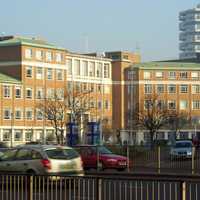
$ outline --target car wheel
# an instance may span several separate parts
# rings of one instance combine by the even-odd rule
[[[126,170],[128,168],[120,168],[116,170],[119,171],[121,172]]]

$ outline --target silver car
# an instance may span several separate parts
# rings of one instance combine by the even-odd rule
[[[176,141],[175,145],[170,149],[170,157],[171,159],[178,158],[192,158],[193,147],[192,142],[193,141],[188,140],[183,140],[179,141]]]
[[[80,155],[73,149],[69,147],[66,147],[54,145],[26,145],[20,146],[15,148],[4,151],[0,156],[0,171],[3,172],[24,173],[35,174],[60,174],[79,175],[83,175],[83,171],[82,162]]]

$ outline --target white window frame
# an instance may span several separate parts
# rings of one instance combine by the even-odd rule
[[[18,120],[22,120],[23,118],[23,113],[21,108],[15,108],[15,119]],[[19,114],[20,112],[20,115],[17,115],[17,112]]]
[[[4,108],[3,114],[4,116],[3,117],[4,120],[10,120],[11,118],[11,112],[12,114],[11,108]],[[7,113],[5,112],[9,112],[7,114],[9,115],[5,115]]]
[[[33,57],[33,50],[29,48],[26,48],[25,51],[25,58],[30,59]]]
[[[32,78],[33,76],[33,67],[31,66],[26,66],[26,77],[28,78]],[[30,72],[30,73],[29,74],[29,72]]]
[[[180,100],[179,105],[179,109],[182,110],[186,110],[188,107],[188,101],[186,100]],[[182,103],[187,103],[184,105],[186,105],[184,108]]]
[[[3,85],[3,97],[6,98],[11,98],[12,87],[9,85]]]
[[[40,80],[44,78],[44,69],[41,67],[36,67],[36,79],[39,79]]]
[[[26,99],[33,99],[33,89],[31,87],[27,87],[26,90]],[[28,96],[27,94],[28,90],[31,91],[31,96]]]

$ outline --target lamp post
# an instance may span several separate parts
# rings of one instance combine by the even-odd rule
[[[13,147],[13,125],[14,123],[13,112],[11,112],[11,133],[10,142],[10,146]]]

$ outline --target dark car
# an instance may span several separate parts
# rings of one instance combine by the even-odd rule
[[[107,169],[116,169],[120,171],[122,171],[126,169],[127,168],[128,160],[126,157],[119,155],[117,155],[113,153],[108,149],[104,146],[92,146],[86,145],[88,146],[78,146],[77,149],[79,152],[81,156],[83,163],[83,165],[85,169],[89,169],[93,168],[96,169],[98,168],[102,170]]]

